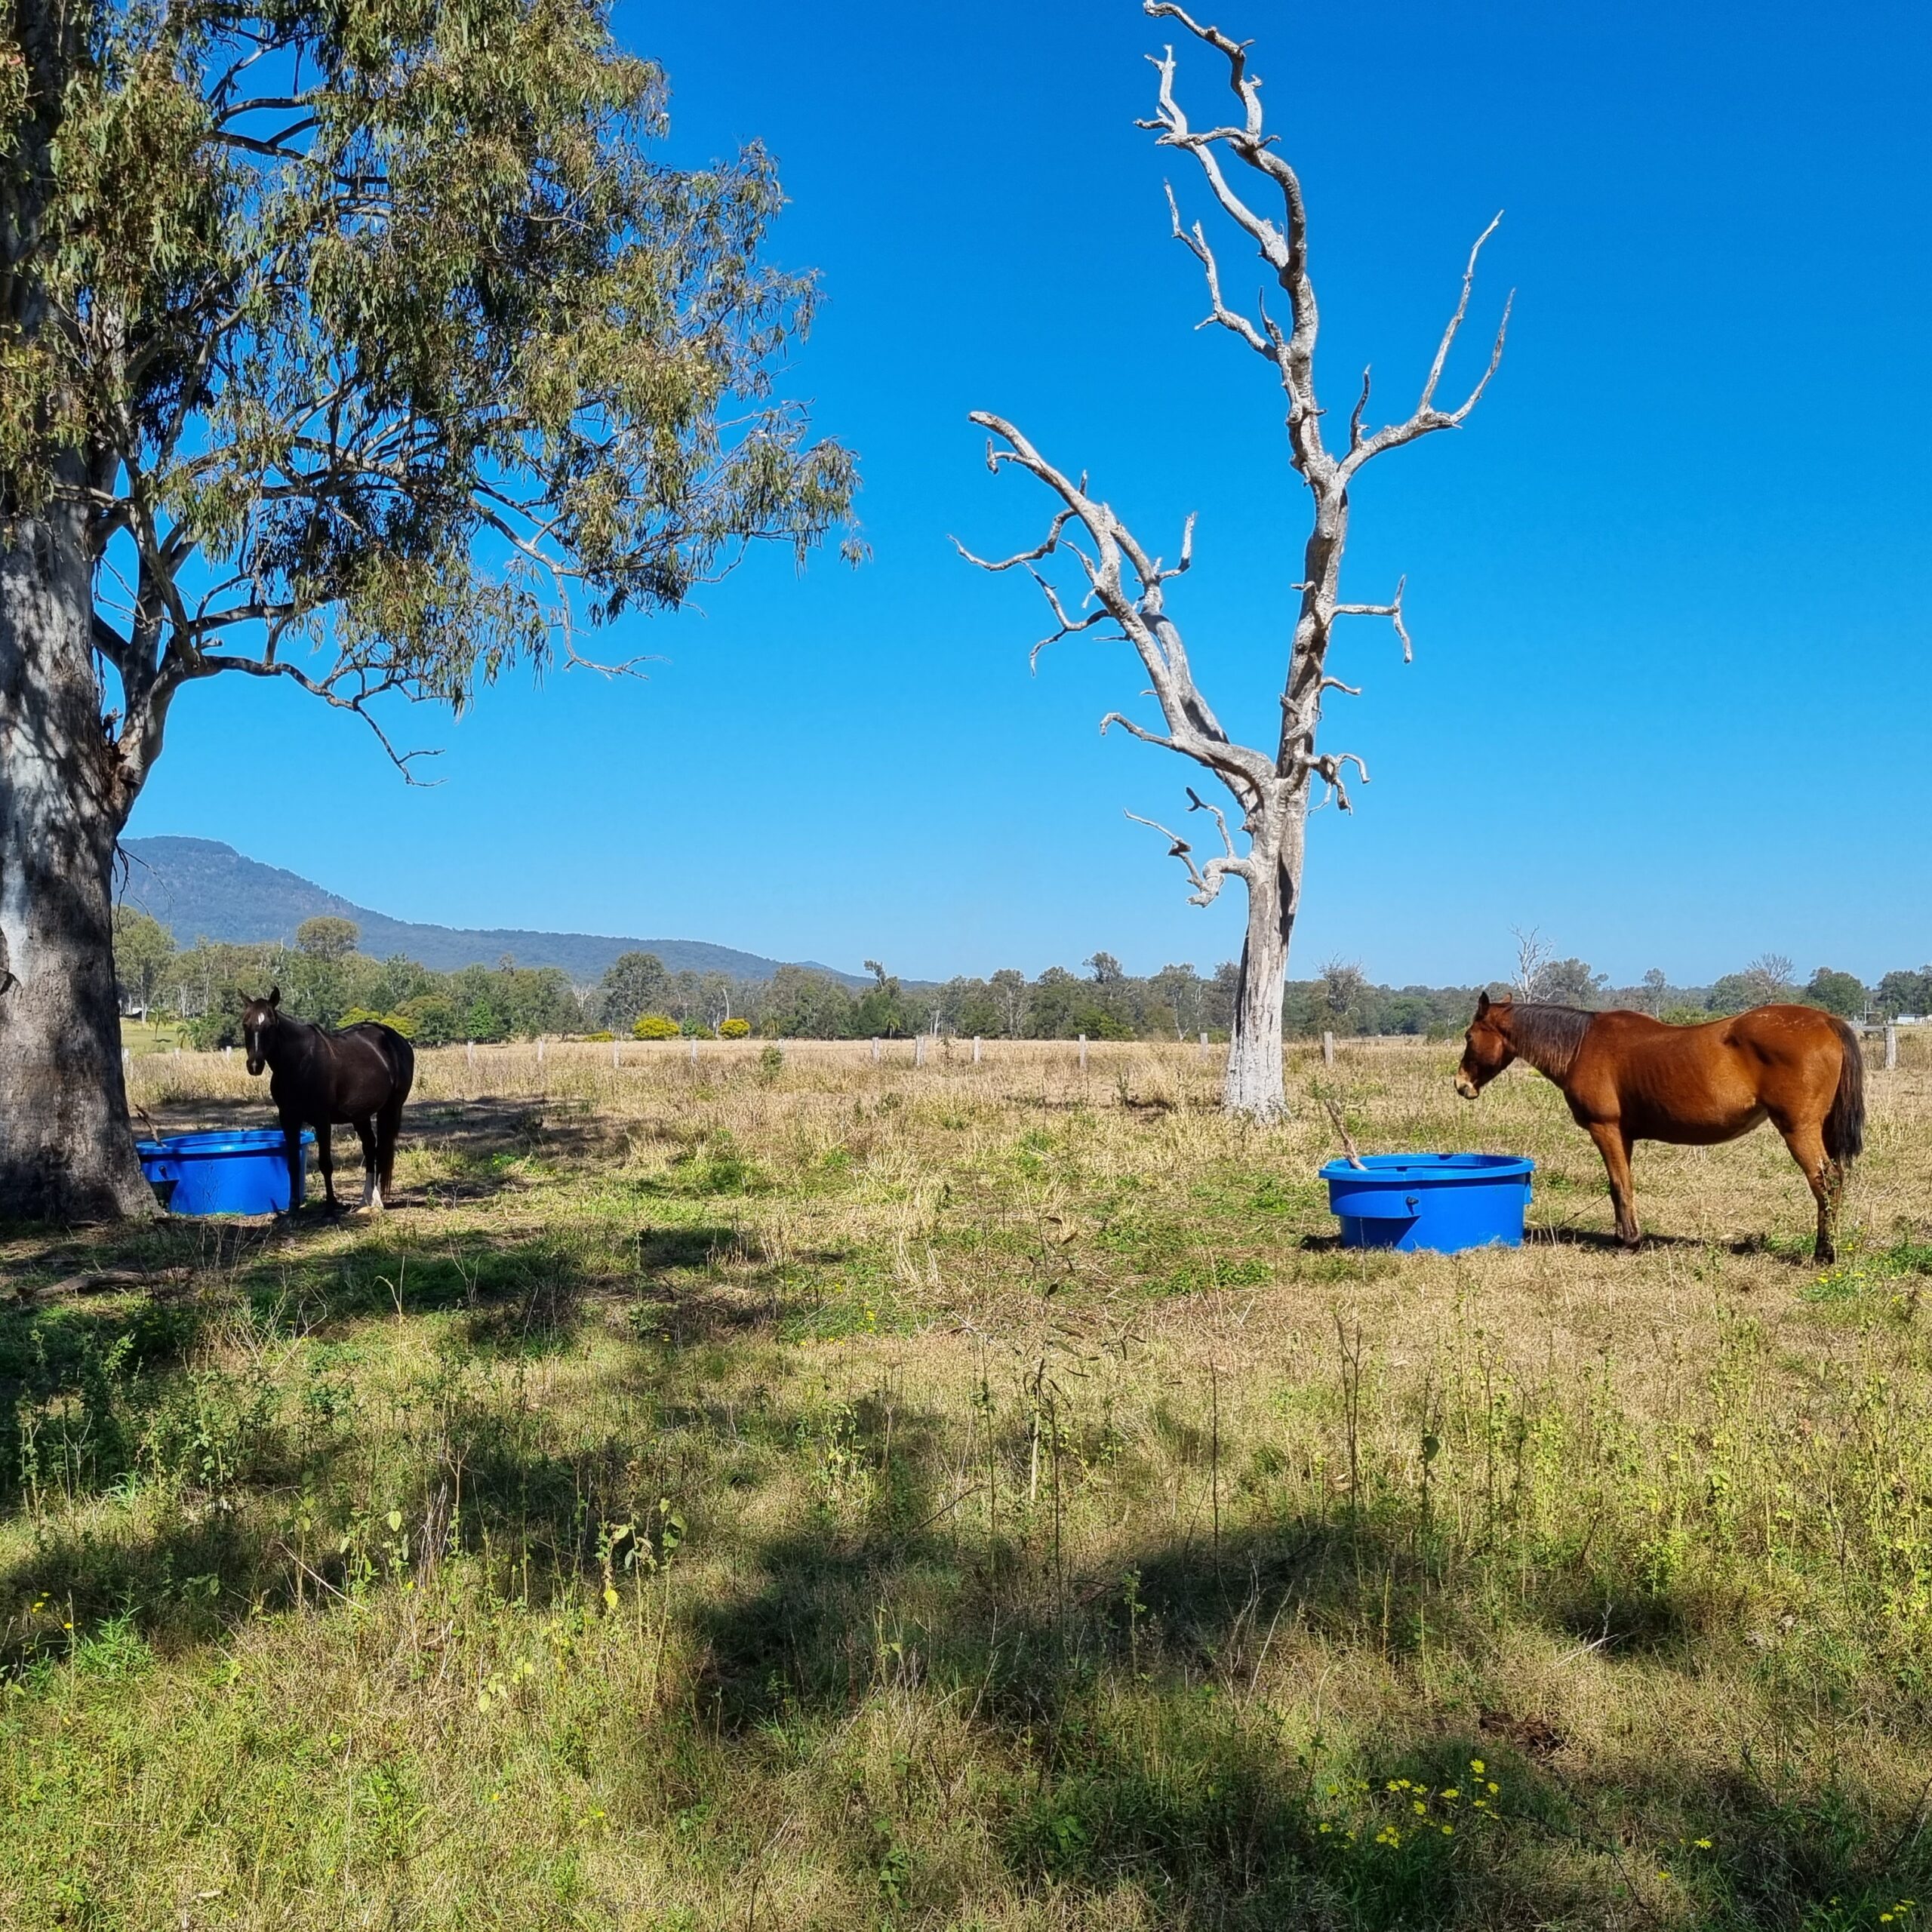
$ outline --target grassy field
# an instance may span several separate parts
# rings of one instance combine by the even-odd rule
[[[0,1925],[25,1927],[1101,1928],[1478,1926],[1906,1927],[1932,1905],[1932,1057],[1914,1039],[1897,1073],[1870,1075],[1871,1127],[1837,1268],[1810,1265],[1810,1196],[1768,1131],[1717,1150],[1639,1150],[1644,1252],[1615,1251],[1599,1162],[1548,1084],[1518,1069],[1468,1107],[1450,1089],[1454,1048],[1380,1042],[1291,1064],[1297,1119],[1258,1131],[1213,1110],[1214,1069],[1189,1048],[1072,1048],[909,1049],[635,1047],[424,1054],[392,1214],[298,1224],[14,1234],[0,1258]],[[1520,1251],[1403,1258],[1340,1251],[1312,1173],[1334,1149],[1324,1092],[1364,1146],[1521,1150],[1540,1162],[1534,1239]],[[264,1115],[238,1057],[138,1058],[134,1096],[164,1129]]]
[[[125,1051],[137,1058],[173,1051],[188,1047],[188,1029],[186,1023],[164,1017],[147,1020],[125,1017],[120,1022],[120,1041]]]

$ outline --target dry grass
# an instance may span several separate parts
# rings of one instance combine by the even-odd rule
[[[1547,1084],[1518,1071],[1468,1108],[1449,1089],[1452,1048],[1380,1042],[1291,1064],[1299,1118],[1267,1132],[1225,1121],[1193,1049],[1019,1046],[870,1058],[864,1047],[665,1046],[424,1054],[395,1214],[328,1225],[14,1240],[0,1362],[15,1395],[0,1486],[0,1864],[4,1924],[1082,1927],[1650,1924],[1876,1927],[1932,1879],[1923,1815],[1932,1586],[1932,1386],[1919,1294],[1932,1270],[1932,1054],[1912,1039],[1898,1074],[1877,1073],[1844,1262],[1822,1277],[1808,1266],[1809,1195],[1776,1140],[1638,1154],[1645,1251],[1616,1253],[1598,1160]],[[1519,1251],[1398,1258],[1337,1250],[1312,1171],[1334,1149],[1315,1091],[1333,1092],[1364,1145],[1506,1148],[1540,1161],[1534,1239]],[[135,1097],[169,1128],[262,1109],[238,1057],[139,1060]]]

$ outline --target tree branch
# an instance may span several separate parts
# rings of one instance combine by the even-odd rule
[[[1032,550],[981,567],[1002,569],[1023,565],[1040,584],[1063,629],[1086,629],[1093,619],[1072,624],[1057,595],[1033,565],[1063,546],[1079,556],[1091,597],[1136,649],[1148,674],[1174,748],[1222,776],[1245,811],[1271,794],[1278,775],[1266,755],[1231,742],[1194,681],[1183,640],[1164,608],[1164,586],[1192,567],[1193,518],[1184,529],[1180,561],[1171,567],[1150,555],[1107,505],[1088,495],[1084,476],[1078,485],[1042,456],[1015,426],[990,412],[975,411],[969,418],[1008,446],[989,442],[988,466],[1017,465],[1048,486],[1063,506],[1044,542]],[[1095,552],[1090,558],[1065,538],[1064,529],[1074,521],[1087,531]],[[1131,587],[1124,577],[1130,568],[1136,583]]]
[[[1460,426],[1475,408],[1500,365],[1515,292],[1512,289],[1506,300],[1488,361],[1479,377],[1459,407],[1447,411],[1436,407],[1434,398],[1451,349],[1466,315],[1480,253],[1503,218],[1500,211],[1475,242],[1466,264],[1457,303],[1440,340],[1416,409],[1404,423],[1388,426],[1359,440],[1352,435],[1351,449],[1340,466],[1346,478],[1374,457],[1435,431]]]
[[[1305,768],[1321,779],[1331,788],[1329,795],[1344,812],[1352,812],[1352,807],[1343,779],[1342,768],[1351,761],[1356,766],[1362,784],[1371,781],[1364,764],[1358,755],[1346,752],[1337,754],[1318,752],[1304,755],[1301,761]]]
[[[352,694],[335,690],[333,679],[318,680],[288,662],[229,654],[198,654],[187,677],[193,679],[232,670],[261,678],[288,678],[310,694],[335,708],[355,713],[370,728],[387,756],[408,783],[421,786],[429,782],[417,778],[411,768],[415,761],[441,755],[440,749],[426,749],[399,753],[380,722],[368,708],[369,700],[386,692],[403,689],[406,681],[398,675],[386,676]]]
[[[1403,648],[1404,663],[1413,663],[1412,641],[1405,626],[1403,612],[1403,598],[1406,583],[1405,575],[1400,578],[1392,601],[1386,605],[1335,604],[1331,615],[1386,617],[1391,619]],[[1336,683],[1335,680],[1324,678],[1324,685]]]
[[[1226,877],[1230,875],[1250,878],[1251,872],[1247,861],[1235,854],[1230,844],[1226,857],[1211,858],[1203,865],[1197,864],[1189,842],[1159,823],[1127,811],[1124,815],[1132,822],[1141,823],[1161,833],[1170,842],[1169,856],[1180,859],[1195,890],[1189,895],[1190,903],[1203,907],[1214,902]],[[1225,821],[1222,830],[1226,838]]]

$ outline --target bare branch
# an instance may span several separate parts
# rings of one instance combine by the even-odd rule
[[[1112,614],[1104,607],[1097,608],[1085,617],[1076,620],[1069,616],[1052,582],[1038,571],[1029,568],[1029,573],[1040,589],[1059,626],[1052,634],[1036,641],[1029,653],[1029,671],[1036,673],[1038,657],[1044,650],[1066,636],[1081,632],[1109,620]]]
[[[1180,750],[1183,748],[1174,740],[1147,730],[1121,713],[1111,712],[1102,718],[1099,728],[1100,735],[1104,737],[1111,726],[1118,724],[1136,738],[1168,749]]]
[[[1226,878],[1232,874],[1247,879],[1252,876],[1247,862],[1233,854],[1232,845],[1226,857],[1211,858],[1204,864],[1197,864],[1189,842],[1158,822],[1127,811],[1126,818],[1156,830],[1170,841],[1169,856],[1180,859],[1195,890],[1189,896],[1189,903],[1205,907],[1216,898]]]
[[[1149,555],[1109,506],[1088,495],[1084,476],[1077,485],[1041,455],[1014,425],[990,412],[975,411],[969,419],[1005,443],[1005,449],[989,445],[994,466],[1011,462],[1042,481],[1060,500],[1065,512],[1084,529],[1094,546],[1091,557],[1057,532],[1051,540],[1078,556],[1094,603],[1115,623],[1141,658],[1171,734],[1171,746],[1221,775],[1245,810],[1269,793],[1278,780],[1274,761],[1263,754],[1231,742],[1194,681],[1182,635],[1165,610],[1165,585],[1192,566],[1193,518],[1184,528],[1180,562],[1171,568]],[[1049,598],[1063,628],[1074,628],[1056,599]]]
[[[1224,811],[1218,806],[1204,800],[1190,786],[1184,788],[1189,800],[1189,811],[1207,811],[1214,817],[1220,832],[1226,855],[1231,858],[1236,856]]]
[[[1413,663],[1413,642],[1405,626],[1403,612],[1403,598],[1406,583],[1405,575],[1400,578],[1392,601],[1386,605],[1337,604],[1332,607],[1332,616],[1385,617],[1390,618],[1402,645],[1404,663]],[[1324,685],[1337,681],[1324,678]]]
[[[1436,407],[1434,398],[1448,357],[1466,315],[1480,252],[1503,217],[1500,211],[1474,242],[1466,265],[1457,303],[1440,340],[1417,408],[1407,420],[1358,439],[1352,433],[1350,451],[1340,466],[1345,478],[1377,455],[1439,429],[1460,426],[1472,413],[1500,365],[1513,304],[1513,289],[1506,300],[1490,356],[1482,373],[1460,406],[1447,411]]]
[[[1352,804],[1343,779],[1342,768],[1350,762],[1355,764],[1362,784],[1371,781],[1363,760],[1356,754],[1345,752],[1339,754],[1316,753],[1305,754],[1301,761],[1307,770],[1320,778],[1331,788],[1330,795],[1343,812],[1352,812]]]
[[[1360,448],[1362,441],[1361,423],[1371,394],[1371,368],[1364,366],[1361,393],[1349,420],[1349,447],[1351,453]]]
[[[1063,530],[1075,513],[1070,508],[1061,510],[1053,517],[1048,536],[1038,546],[1001,560],[987,560],[969,551],[955,536],[948,537],[962,558],[977,567],[995,574],[1039,561],[1053,553],[1057,548]]]
[[[1503,218],[1500,211],[1474,243],[1466,266],[1457,304],[1441,340],[1419,403],[1418,414],[1432,409],[1435,394],[1454,341],[1466,316],[1480,251]],[[1460,414],[1466,414],[1476,398],[1473,395]],[[1496,355],[1500,356],[1500,340]]]
[[[1202,266],[1211,300],[1211,313],[1198,328],[1215,323],[1235,334],[1257,352],[1273,361],[1276,349],[1272,340],[1245,317],[1227,308],[1222,297],[1217,263],[1201,223],[1196,221],[1191,229],[1184,229],[1171,184],[1163,183],[1171,217],[1173,236],[1192,252]]]

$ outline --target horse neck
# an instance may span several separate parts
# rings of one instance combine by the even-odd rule
[[[285,1019],[269,1030],[263,1042],[263,1059],[272,1072],[291,1069],[312,1057],[312,1039],[316,1029],[308,1023]]]
[[[1564,1086],[1593,1017],[1567,1008],[1531,1005],[1513,1011],[1506,1036],[1516,1056],[1560,1086]]]

